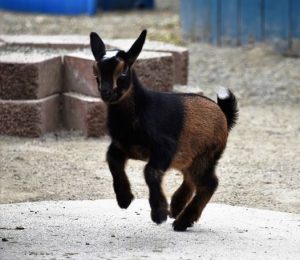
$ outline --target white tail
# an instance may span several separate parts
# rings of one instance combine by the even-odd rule
[[[230,93],[228,89],[222,86],[218,88],[217,94],[218,98],[223,100],[228,98],[230,97]]]

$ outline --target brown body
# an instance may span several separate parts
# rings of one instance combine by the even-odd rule
[[[188,96],[184,98],[184,107],[185,111],[184,115],[184,126],[180,136],[178,148],[177,152],[172,162],[171,167],[180,170],[186,170],[193,162],[196,157],[209,152],[209,153],[222,152],[226,145],[228,133],[227,121],[225,115],[217,104],[207,99],[200,96]]]

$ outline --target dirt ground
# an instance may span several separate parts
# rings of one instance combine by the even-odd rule
[[[229,139],[227,148],[217,170],[220,181],[220,185],[213,199],[214,202],[220,202],[232,205],[239,205],[298,213],[300,213],[300,161],[298,157],[300,150],[300,137],[299,106],[277,106],[269,105],[264,107],[245,106],[240,109],[240,122],[232,132]],[[86,139],[78,133],[61,133],[57,136],[50,135],[37,139],[24,139],[13,137],[0,137],[1,186],[0,203],[45,200],[60,200],[113,198],[112,181],[105,160],[105,152],[109,143],[109,138],[97,139]],[[136,161],[128,161],[127,172],[132,184],[132,188],[136,198],[146,198],[148,193],[142,172],[144,163]],[[165,187],[168,198],[181,182],[181,174],[175,171],[169,171],[165,179]]]
[[[212,201],[229,204],[300,213],[300,105],[300,59],[285,58],[266,49],[258,47],[252,48],[219,48],[203,44],[189,44],[190,55],[189,84],[200,88],[213,99],[214,89],[220,85],[228,86],[236,93],[240,104],[240,119],[230,135],[227,148],[216,170],[221,181],[219,187]],[[43,200],[64,200],[113,198],[112,180],[105,161],[105,152],[109,143],[109,138],[95,139],[87,139],[77,132],[61,132],[34,139],[0,136],[0,203],[6,203]],[[142,16],[133,12],[120,18],[120,14],[116,13],[101,15],[91,19],[61,18],[43,16],[23,15],[14,16],[10,13],[2,12],[0,16],[1,33],[80,33],[85,34],[92,30],[97,24],[101,24],[104,38],[115,37],[134,37],[141,28],[148,28],[152,39],[160,39],[170,42],[180,42],[179,15],[173,12],[161,11],[159,12],[145,12]],[[136,198],[145,198],[149,195],[142,173],[144,163],[131,160],[127,166],[127,172],[132,184],[132,189]],[[181,182],[181,174],[170,169],[165,179],[165,190],[169,198]],[[123,24],[122,28],[117,31],[112,28]],[[71,21],[72,25],[67,27],[63,24]]]

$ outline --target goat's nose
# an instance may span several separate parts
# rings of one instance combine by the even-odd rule
[[[101,92],[102,95],[107,96],[111,94],[111,90],[109,89],[102,89]]]
[[[101,97],[104,101],[108,101],[111,97],[111,93],[112,93],[110,89],[102,89],[101,92]]]

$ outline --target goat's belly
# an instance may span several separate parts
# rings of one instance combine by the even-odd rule
[[[137,146],[134,146],[130,147],[128,152],[129,156],[131,159],[142,160],[144,161],[148,159],[149,157],[149,150],[141,146],[135,145]]]

